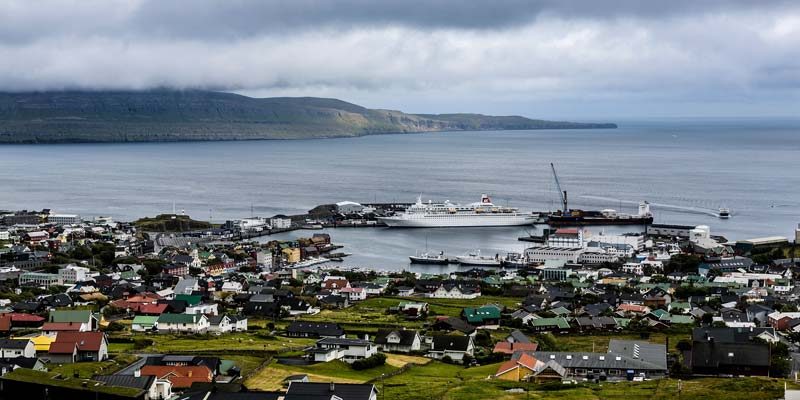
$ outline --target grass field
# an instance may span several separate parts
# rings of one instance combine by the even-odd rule
[[[135,360],[135,355],[115,355],[114,357],[108,360],[100,362],[83,362],[67,364],[50,364],[47,366],[50,372],[58,373],[65,377],[74,377],[77,372],[79,378],[90,378],[94,375],[103,374],[112,374],[126,366]]]
[[[354,370],[346,363],[339,361],[326,362],[305,366],[284,365],[273,362],[267,367],[245,380],[244,385],[251,390],[276,390],[281,388],[283,380],[290,375],[301,374],[307,374],[312,382],[360,383],[362,383],[378,378],[383,374],[387,374],[395,371],[399,368],[388,364],[379,367],[358,371]]]
[[[254,351],[273,352],[281,352],[308,347],[314,344],[316,340],[300,338],[272,337],[253,332],[244,333],[229,333],[221,336],[211,335],[204,335],[199,337],[191,335],[136,335],[132,337],[141,337],[153,340],[153,345],[143,349],[135,350],[132,343],[110,343],[108,352],[115,353],[148,352],[173,353],[179,353],[183,354],[224,352],[228,354],[240,354]]]
[[[494,364],[466,369],[462,367],[433,362],[424,366],[414,367],[401,374],[376,383],[385,399],[412,400],[420,399],[429,400],[436,399],[457,400],[504,399],[583,400],[602,399],[647,400],[687,399],[708,400],[717,399],[746,400],[762,400],[782,398],[784,380],[763,378],[706,378],[683,381],[668,379],[636,383],[632,382],[569,385],[555,384],[541,385],[499,381],[486,378],[495,373],[499,364]],[[510,393],[506,391],[517,388],[531,391],[520,393]]]

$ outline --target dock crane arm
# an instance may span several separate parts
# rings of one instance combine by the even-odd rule
[[[563,207],[563,213],[566,214],[568,210],[567,192],[562,190],[555,168],[553,163],[550,163],[551,168],[557,189],[561,198],[562,203]]]

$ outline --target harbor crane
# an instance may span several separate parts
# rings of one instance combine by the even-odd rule
[[[561,198],[562,203],[563,207],[563,214],[566,215],[568,211],[568,204],[567,191],[562,190],[555,168],[553,163],[550,163],[551,168],[557,189]]]

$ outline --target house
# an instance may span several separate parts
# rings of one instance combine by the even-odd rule
[[[431,347],[426,356],[432,358],[439,360],[448,357],[456,362],[462,362],[465,356],[473,357],[474,351],[474,345],[473,338],[469,336],[440,335],[432,337]]]
[[[41,330],[43,334],[51,336],[55,336],[59,332],[65,331],[68,332],[84,332],[88,330],[87,324],[83,323],[71,322],[47,322],[42,325]]]
[[[463,320],[459,318],[442,316],[437,318],[432,327],[434,330],[452,332],[459,332],[468,335],[474,334],[476,328]]]
[[[157,324],[157,328],[160,333],[205,333],[209,328],[209,320],[204,314],[177,314],[165,313],[158,317]]]
[[[397,296],[402,297],[409,297],[413,295],[414,293],[414,287],[404,286],[399,286],[395,288],[397,291]]]
[[[651,308],[643,305],[631,304],[626,303],[618,306],[617,308],[617,312],[626,315],[631,315],[642,316],[647,314],[651,312]]]
[[[771,353],[769,344],[755,339],[772,338],[775,333],[773,328],[694,328],[692,336],[692,349],[684,353],[685,364],[696,374],[711,375],[759,375],[764,376],[769,374]]]
[[[54,342],[50,345],[49,354],[51,356],[62,357],[71,353],[70,349],[74,348],[74,362],[89,361],[105,361],[108,357],[108,341],[105,333],[94,331],[92,332],[59,332]],[[51,362],[55,362],[52,357],[50,357]]]
[[[158,330],[158,316],[149,316],[140,315],[133,318],[131,326],[131,330],[134,332],[149,332]]]
[[[189,388],[195,383],[208,383],[212,382],[213,374],[211,370],[206,366],[202,365],[198,366],[194,365],[180,366],[144,365],[140,370],[139,374],[142,376],[153,376],[158,379],[170,381],[173,389],[184,390]]]
[[[292,321],[286,331],[286,336],[291,337],[320,338],[344,338],[345,336],[344,330],[337,323],[325,323],[301,321]]]
[[[530,321],[530,326],[533,331],[539,332],[554,331],[552,332],[568,331],[570,328],[569,322],[563,317],[553,317],[551,318],[540,318],[534,319]]]
[[[282,398],[285,400],[378,400],[378,391],[373,384],[322,383],[298,382],[291,382],[285,396]]]
[[[229,315],[228,318],[230,319],[232,327],[232,331],[237,332],[246,332],[248,329],[248,318],[242,315]]]
[[[172,397],[172,385],[169,381],[158,379],[154,376],[128,375],[116,374],[118,375],[96,375],[92,377],[92,381],[101,382],[106,386],[123,387],[132,388],[145,391],[144,400],[151,400],[166,399]]]
[[[429,309],[428,303],[422,302],[401,302],[398,306],[397,310],[401,314],[408,320],[415,320],[419,319],[424,318],[428,315]]]
[[[476,326],[482,326],[486,328],[498,328],[501,314],[501,310],[497,306],[489,305],[478,308],[464,308],[462,315],[469,324]]]
[[[442,283],[436,290],[428,294],[429,297],[436,298],[466,299],[473,299],[479,297],[481,294],[479,286],[471,286],[452,283]]]
[[[800,318],[800,312],[783,312],[775,311],[768,314],[767,317],[767,321],[769,325],[777,330],[786,330],[789,328],[789,324],[791,320]]]
[[[657,378],[664,377],[667,372],[666,346],[643,341],[618,340],[612,339],[609,344],[607,353],[574,352],[549,352],[537,351],[532,353],[520,352],[512,354],[512,361],[518,359],[525,354],[529,354],[544,364],[538,364],[532,377],[538,380],[543,379],[571,376],[578,378],[620,380],[640,376],[651,378]],[[550,370],[542,376],[541,371]]]
[[[316,345],[306,350],[313,358],[317,362],[327,362],[335,360],[340,360],[351,364],[357,360],[367,358],[377,353],[377,348],[370,340],[341,338],[322,338],[316,342]]]
[[[305,315],[312,315],[316,314],[320,312],[319,308],[314,308],[311,304],[304,300],[299,298],[289,298],[280,302],[281,308],[288,311],[290,316]]]
[[[36,352],[34,344],[30,339],[0,339],[0,358],[14,358],[19,357],[32,358],[36,356]]]
[[[343,296],[347,296],[349,301],[359,301],[366,300],[367,296],[367,293],[365,289],[360,287],[344,287],[346,288],[339,289],[338,293]]]
[[[507,361],[500,365],[497,372],[494,376],[497,379],[518,382],[528,380],[536,371],[537,364],[544,364],[540,361],[539,361],[529,353],[522,353],[518,358]]]
[[[386,352],[408,353],[421,350],[421,338],[419,334],[416,330],[407,330],[403,329],[393,330],[382,329],[377,331],[375,338],[375,343],[379,350]]]
[[[91,311],[85,310],[51,310],[47,322],[56,323],[69,323],[69,322],[82,324],[86,325],[81,328],[81,331],[96,331],[98,328],[98,319]]]
[[[216,333],[224,333],[231,332],[233,328],[230,318],[227,315],[223,314],[222,315],[212,316],[208,316],[209,326],[208,331]]]

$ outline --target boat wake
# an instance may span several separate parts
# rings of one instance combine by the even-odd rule
[[[717,210],[695,207],[691,207],[651,202],[650,205],[656,207],[667,210],[689,214],[706,215],[715,217],[719,217],[719,211]],[[639,201],[633,201],[617,199],[608,197],[588,195],[583,195],[579,197],[588,199],[634,205],[638,205]],[[734,213],[730,214],[734,216]]]

